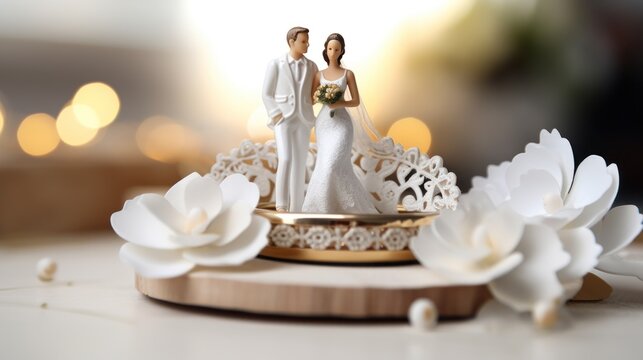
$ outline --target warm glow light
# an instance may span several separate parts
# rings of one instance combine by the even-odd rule
[[[392,138],[395,142],[403,145],[405,149],[413,147],[418,147],[423,152],[427,152],[431,145],[432,137],[429,129],[426,124],[417,118],[409,117],[396,121],[390,128],[387,135]]]
[[[274,133],[267,125],[269,119],[265,109],[262,105],[261,107],[257,108],[249,118],[247,124],[247,130],[250,137],[253,141],[262,142],[274,138]]]
[[[185,0],[183,19],[187,27],[191,30],[198,45],[205,53],[202,58],[206,68],[199,73],[201,79],[217,79],[202,82],[204,88],[198,91],[207,95],[200,103],[207,102],[218,120],[231,127],[240,127],[238,119],[246,119],[251,110],[260,105],[259,98],[268,61],[287,52],[286,32],[291,27],[301,25],[310,29],[310,46],[306,56],[313,61],[322,69],[326,66],[321,54],[326,37],[333,32],[341,32],[346,39],[346,55],[343,60],[346,66],[355,71],[360,89],[365,89],[361,97],[368,97],[370,88],[381,93],[383,81],[377,75],[389,70],[381,66],[384,56],[397,56],[388,43],[400,26],[410,19],[440,12],[454,0],[419,1],[413,0],[395,0],[395,6],[370,5],[360,1],[341,1],[341,13],[349,17],[342,21],[327,16],[322,7],[314,7],[291,0],[275,0],[259,2],[233,1],[226,2],[223,8],[219,2],[205,0]],[[378,117],[377,111],[369,109],[374,118]],[[366,17],[368,21],[358,21]]]
[[[84,114],[86,117],[89,110],[81,108],[77,110],[75,105],[64,107],[59,115],[56,122],[56,128],[62,141],[71,146],[81,146],[86,144],[93,140],[97,134],[98,130],[94,128],[90,128],[86,127],[80,122],[78,114]]]
[[[87,105],[81,104],[74,104],[72,101],[71,105],[75,117],[77,122],[81,125],[86,128],[93,129],[99,129],[101,122],[95,110],[91,107]],[[66,107],[70,106],[68,103]]]
[[[113,122],[118,114],[120,107],[120,102],[117,94],[109,85],[98,82],[85,84],[77,91],[72,101],[72,105],[82,105],[84,106],[74,107],[78,121],[86,127],[98,129],[106,126]],[[89,112],[91,109],[96,114],[92,116]]]
[[[361,1],[342,1],[342,13],[351,14],[356,17],[368,17],[369,22],[378,26],[366,26],[360,21],[331,21],[325,16],[320,16],[321,10],[302,5],[299,1],[287,0],[275,0],[253,3],[251,12],[246,1],[234,1],[226,3],[225,10],[219,3],[207,0],[186,0],[185,5],[186,21],[209,47],[216,66],[223,76],[231,80],[225,85],[245,89],[253,89],[257,80],[263,78],[266,62],[257,59],[268,59],[288,51],[288,46],[285,38],[287,30],[294,26],[301,25],[310,29],[310,46],[307,56],[322,66],[321,53],[326,36],[334,32],[341,32],[347,39],[351,64],[358,64],[368,60],[372,55],[380,50],[379,46],[405,21],[416,16],[433,12],[447,6],[451,0],[430,1],[424,2],[413,0],[396,0],[395,6],[367,6]],[[243,23],[239,22],[239,16],[243,16]]]
[[[54,118],[47,114],[39,113],[26,117],[21,123],[18,129],[17,136],[18,142],[22,150],[26,153],[33,156],[42,156],[51,153],[58,145],[60,140],[56,131],[56,122]]]
[[[161,116],[154,116],[144,120],[138,128],[136,136],[138,147],[146,156],[154,160],[169,163],[174,163],[190,157],[196,158],[199,154],[200,139],[192,132],[169,118]]]
[[[4,126],[4,110],[2,105],[0,102],[0,135],[2,134]]]

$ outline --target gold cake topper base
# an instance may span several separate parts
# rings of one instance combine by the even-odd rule
[[[416,213],[402,212],[398,214],[329,214],[283,213],[274,211],[274,204],[261,204],[254,212],[268,219],[272,226],[269,235],[269,245],[261,252],[262,256],[277,259],[306,262],[354,264],[380,264],[407,263],[416,260],[408,246],[411,238],[416,235],[418,226],[430,223],[437,214],[433,213]]]

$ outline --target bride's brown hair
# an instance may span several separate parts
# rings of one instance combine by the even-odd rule
[[[329,59],[327,53],[327,49],[326,51],[328,44],[331,40],[336,40],[340,43],[342,52],[338,58],[338,66],[341,62],[341,60],[345,52],[345,43],[344,39],[342,35],[338,33],[333,33],[329,35],[324,44],[324,49],[322,53],[324,59],[327,64],[329,64]]]

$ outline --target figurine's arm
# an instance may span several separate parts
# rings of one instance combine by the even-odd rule
[[[277,83],[278,75],[278,69],[276,61],[271,61],[268,66],[266,72],[264,79],[262,94],[262,99],[268,115],[273,121],[277,121],[283,116],[281,110],[277,104],[274,97]]]
[[[333,109],[341,107],[356,107],[360,105],[360,98],[358,88],[356,82],[355,77],[352,71],[348,70],[346,75],[347,77],[347,84],[350,91],[351,96],[351,100],[347,101],[348,100],[341,99],[334,103],[329,105],[330,108]]]
[[[320,72],[318,71],[316,71],[314,76],[313,79],[311,92],[312,100],[312,104],[314,104],[317,102],[314,94],[319,87],[320,85]],[[315,68],[316,69],[317,69],[316,65]]]

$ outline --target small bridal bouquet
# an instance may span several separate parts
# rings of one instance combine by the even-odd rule
[[[343,92],[340,87],[336,84],[324,84],[320,86],[315,92],[314,97],[315,102],[319,102],[327,105],[335,103],[343,97]],[[334,117],[334,110],[331,110],[330,115],[332,117]]]

